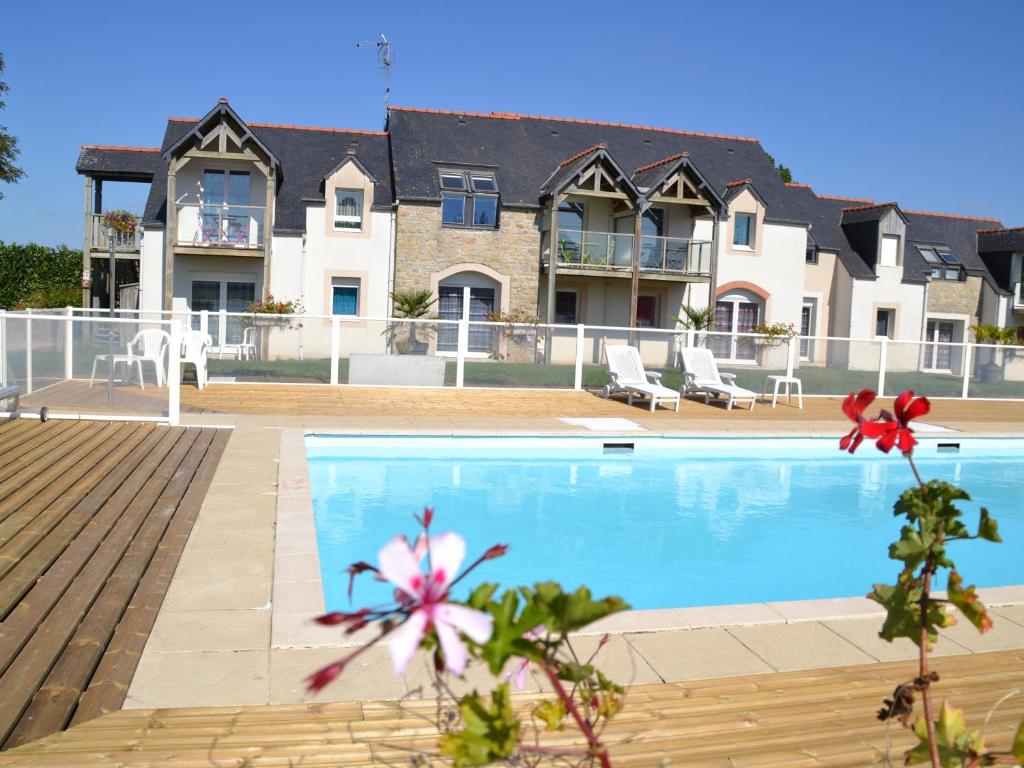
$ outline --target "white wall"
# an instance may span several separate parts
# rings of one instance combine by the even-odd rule
[[[732,251],[724,236],[720,240],[716,283],[718,287],[737,281],[752,283],[769,294],[764,321],[768,324],[777,323],[792,324],[799,328],[804,292],[804,274],[806,254],[807,234],[804,226],[765,223],[758,251],[749,253]],[[700,226],[696,237],[704,236]],[[720,226],[720,232],[724,234],[728,228]]]
[[[140,256],[140,284],[139,309],[146,311],[159,311],[163,309],[164,247],[164,230],[144,230],[143,235]]]

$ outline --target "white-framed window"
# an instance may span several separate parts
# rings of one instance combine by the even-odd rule
[[[899,243],[900,239],[898,235],[882,235],[881,252],[879,258],[879,265],[885,267],[894,267],[898,266]]]
[[[332,293],[331,314],[345,316],[359,316],[360,280],[352,278],[333,278],[331,287]]]
[[[441,190],[441,214],[443,226],[494,229],[498,228],[499,208],[498,185],[495,174],[487,172],[440,171],[439,176],[439,183]]]
[[[209,312],[207,329],[215,347],[225,344],[241,343],[244,329],[241,316],[233,315],[227,316],[225,328],[221,330],[219,313],[222,309],[229,313],[244,313],[256,297],[255,278],[250,278],[244,275],[227,275],[208,273],[193,273],[190,289],[190,309],[194,312],[205,310]],[[192,321],[193,330],[200,330],[200,318],[193,314]]]
[[[740,336],[735,334],[753,334],[755,326],[762,320],[764,312],[763,302],[758,296],[747,291],[736,291],[721,297],[716,301],[712,330],[719,333],[710,337],[708,345],[719,359],[753,361],[756,356],[756,348],[753,336]],[[727,333],[732,335],[717,335]]]
[[[894,338],[894,317],[895,311],[892,309],[885,308],[876,310],[875,323],[875,336],[879,338]]]
[[[556,296],[554,316],[554,323],[574,325],[579,323],[579,293],[575,290],[556,290]]]
[[[469,326],[467,353],[474,357],[487,357],[495,350],[500,332],[498,327],[478,324],[487,321],[500,307],[500,285],[488,277],[474,272],[465,272],[450,276],[438,285],[438,319],[451,321],[466,320],[473,324]],[[437,349],[440,354],[457,352],[458,327],[452,323],[443,323],[437,330]]]
[[[953,321],[933,320],[928,320],[926,326],[926,339],[927,343],[924,349],[924,370],[947,372],[953,372],[955,324]]]
[[[817,320],[817,298],[805,298],[802,305],[800,331],[800,348],[799,352],[801,360],[812,360],[814,351],[813,347],[814,343],[813,340],[807,337],[815,335]]]
[[[334,230],[342,230],[357,231],[362,229],[363,201],[364,190],[348,189],[335,189]]]
[[[754,214],[746,213],[737,213],[735,217],[733,235],[733,245],[749,248],[753,248],[754,238],[754,231],[756,218]]]

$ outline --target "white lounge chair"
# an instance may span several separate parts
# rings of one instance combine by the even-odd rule
[[[184,333],[182,337],[182,345],[180,353],[183,373],[184,365],[191,364],[195,367],[196,373],[197,386],[201,390],[205,387],[208,377],[207,354],[212,342],[210,336],[200,331],[191,330]]]
[[[704,393],[705,403],[709,403],[711,395],[715,397],[724,396],[728,398],[726,409],[731,410],[736,400],[749,400],[752,412],[757,398],[756,393],[735,384],[735,374],[719,372],[713,353],[706,348],[684,348],[681,352],[684,381],[680,391],[681,395]]]
[[[635,347],[622,345],[607,346],[605,350],[608,363],[608,371],[613,383],[604,387],[604,395],[607,399],[614,391],[626,391],[628,398],[628,403],[632,405],[634,396],[648,397],[650,409],[653,413],[658,403],[674,403],[674,408],[677,413],[680,405],[680,393],[660,384],[661,374],[657,372],[646,372],[643,365],[639,352]]]

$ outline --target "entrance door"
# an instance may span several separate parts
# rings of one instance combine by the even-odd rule
[[[465,320],[479,322],[487,321],[496,310],[496,289],[466,285],[439,286],[438,317],[443,320]],[[486,353],[492,351],[492,340],[497,329],[491,326],[471,325],[469,331],[467,352]],[[457,352],[458,329],[456,325],[444,324],[438,331],[438,351]]]
[[[947,371],[952,370],[952,347],[954,328],[953,322],[931,320],[927,322],[926,337],[929,342],[925,349],[925,369]]]
[[[210,313],[208,320],[208,332],[216,347],[222,343],[233,344],[241,343],[243,334],[242,318],[229,315],[222,338],[218,313],[222,308],[231,313],[242,313],[255,299],[255,283],[246,281],[218,280],[192,280],[190,308],[196,312],[205,310]],[[192,326],[197,331],[200,327],[200,318],[193,315]]]
[[[735,335],[742,333],[752,333],[759,320],[761,305],[744,293],[727,295],[716,302],[713,330],[717,332],[733,334],[729,336],[717,335],[710,337],[709,347],[718,358],[736,360],[755,360],[756,350],[753,337]]]

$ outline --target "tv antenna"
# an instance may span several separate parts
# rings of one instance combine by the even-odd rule
[[[394,56],[392,46],[384,34],[380,33],[378,41],[365,41],[356,43],[357,48],[376,48],[377,54],[378,65],[384,76],[384,98],[385,108],[387,109],[390,103],[390,87],[391,69],[394,63]]]

